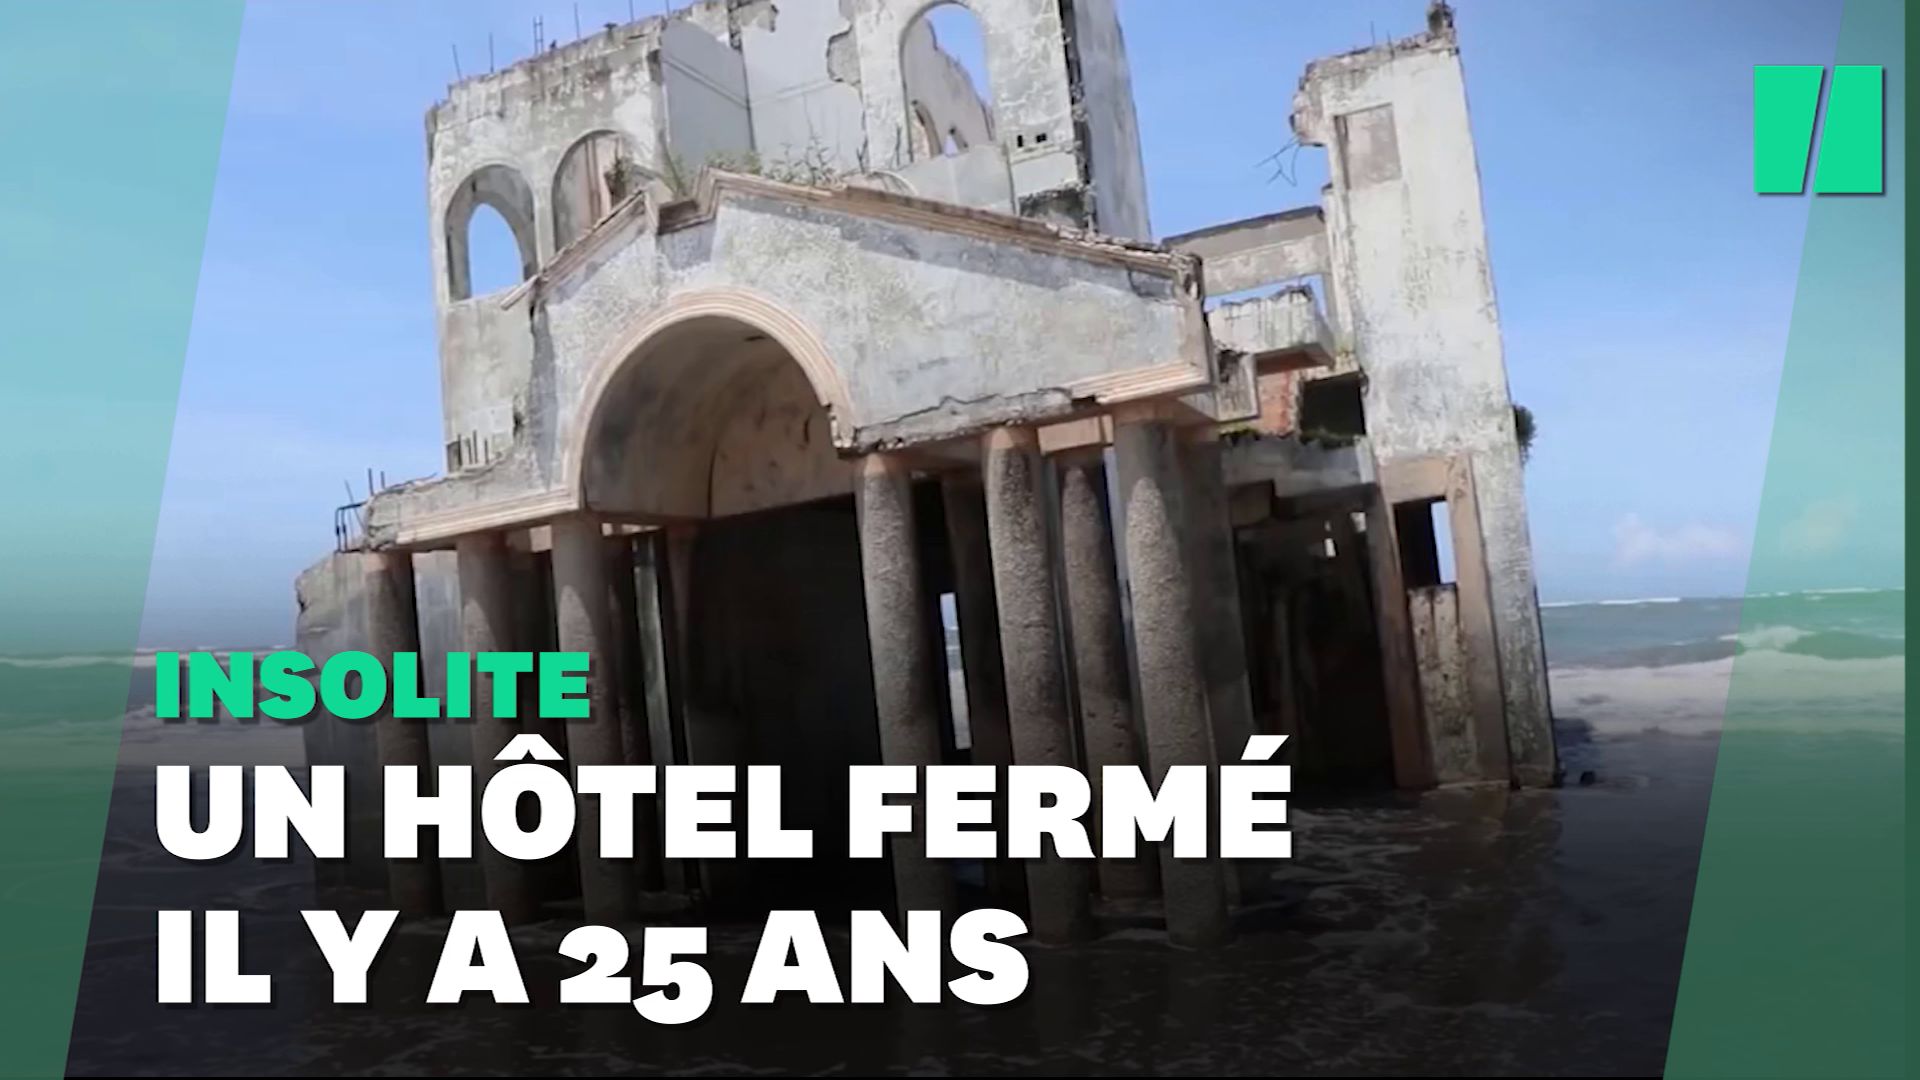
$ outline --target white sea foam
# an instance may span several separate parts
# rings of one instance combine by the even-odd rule
[[[1554,712],[1559,718],[1584,720],[1597,736],[1614,737],[1656,732],[1677,735],[1709,735],[1721,732],[1731,696],[1739,730],[1813,734],[1866,733],[1900,736],[1904,730],[1905,656],[1836,660],[1768,650],[1702,662],[1655,667],[1554,669],[1550,676]]]
[[[25,656],[0,654],[0,666],[24,669],[57,669],[114,664],[124,665],[143,670],[152,670],[155,666],[157,654],[164,651],[181,653],[192,652],[212,653],[224,663],[233,651],[252,652],[257,656],[283,650],[288,646],[268,646],[251,649],[234,650],[206,647],[191,649],[165,649],[143,648],[121,653],[80,653],[52,656]]]
[[[28,669],[58,669],[113,664],[151,668],[154,662],[152,655],[126,654],[113,655],[91,654],[75,654],[62,656],[44,657],[0,656],[0,666]]]
[[[1789,625],[1760,626],[1748,631],[1723,636],[1720,640],[1735,641],[1748,650],[1782,650],[1809,636],[1813,632]]]
[[[1629,606],[1677,604],[1683,602],[1683,597],[1653,597],[1645,598],[1614,599],[1597,601],[1597,606]]]

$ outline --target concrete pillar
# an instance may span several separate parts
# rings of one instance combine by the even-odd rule
[[[1178,434],[1170,425],[1149,415],[1116,417],[1115,454],[1125,529],[1125,546],[1140,689],[1139,705],[1149,764],[1156,786],[1174,765],[1211,766],[1213,759],[1202,670],[1195,642],[1193,588],[1180,534],[1184,508],[1180,500]],[[1159,851],[1165,917],[1170,937],[1177,944],[1203,946],[1221,943],[1229,936],[1224,883],[1218,860],[1176,860],[1169,844]]]
[[[588,654],[587,691],[589,718],[566,722],[567,757],[573,767],[625,764],[625,755],[620,727],[617,649],[611,610],[612,593],[601,525],[596,517],[579,513],[552,521],[551,527],[557,649]],[[607,925],[629,918],[634,910],[634,860],[605,858],[600,853],[601,824],[597,797],[578,794],[577,849],[585,917],[591,923]],[[644,841],[636,829],[636,843]]]
[[[943,508],[953,566],[955,603],[962,659],[972,763],[1002,767],[1013,764],[1004,673],[982,477],[976,472],[950,472],[942,476]],[[999,858],[986,866],[986,887],[997,904],[1010,910],[1025,909],[1024,868],[1011,860]],[[995,798],[996,820],[1004,820],[1004,785]]]
[[[1210,428],[1188,433],[1181,446],[1181,469],[1188,543],[1194,586],[1194,617],[1214,745],[1220,761],[1235,762],[1249,737],[1256,731],[1249,681],[1235,547],[1227,497],[1222,458],[1224,444]]]
[[[1196,644],[1202,669],[1212,740],[1218,762],[1234,762],[1256,729],[1249,679],[1236,552],[1222,460],[1224,445],[1214,428],[1188,429],[1181,443],[1181,474],[1187,549],[1194,590]],[[1221,870],[1231,903],[1241,903],[1244,893],[1238,865],[1223,861]]]
[[[998,427],[987,434],[983,469],[990,542],[1013,751],[1015,764],[1076,766],[1071,713],[1067,691],[1062,634],[1056,610],[1055,566],[1048,538],[1042,486],[1044,471],[1035,429]],[[1056,942],[1084,939],[1093,932],[1089,903],[1091,869],[1084,860],[1065,860],[1050,851],[1028,865],[1029,922],[1038,940]]]
[[[1098,799],[1104,766],[1140,766],[1143,761],[1135,728],[1129,669],[1104,465],[1097,459],[1066,463],[1061,468],[1061,519],[1067,605],[1086,767]],[[1108,897],[1150,897],[1158,894],[1157,863],[1150,855],[1128,860],[1102,859],[1097,866],[1100,891]]]
[[[464,648],[470,653],[514,650],[518,640],[513,624],[513,581],[505,538],[497,532],[462,536],[455,544],[461,596],[461,631]],[[493,851],[476,828],[475,843],[484,878],[487,906],[500,912],[509,925],[534,921],[539,915],[530,866]],[[474,716],[471,722],[474,780],[476,803],[487,781],[503,766],[494,758],[521,729],[518,720],[492,716],[492,678],[475,673],[472,697]]]
[[[855,490],[868,632],[872,661],[882,763],[921,767],[940,764],[942,748],[935,670],[914,519],[910,467],[894,455],[872,454],[860,460]],[[891,852],[898,910],[953,910],[954,882],[948,865],[926,858],[923,827],[912,834],[893,837]],[[916,801],[916,820],[925,807]]]
[[[678,662],[675,652],[679,638],[675,626],[666,536],[660,530],[636,536],[631,550],[637,660],[641,675],[639,692],[645,717],[644,762],[664,766],[687,763],[684,740],[684,726],[678,714]],[[691,887],[686,863],[665,861],[663,848],[655,846],[662,853],[658,864],[659,886],[669,892],[686,894]],[[661,839],[658,814],[649,814],[650,835],[658,846]],[[630,758],[637,747],[628,745]]]
[[[412,556],[405,552],[385,552],[373,557],[378,561],[367,577],[369,652],[390,664],[395,653],[420,653]],[[389,892],[395,908],[407,916],[437,915],[442,904],[436,858],[424,851],[418,859],[386,859]],[[377,720],[375,733],[378,759],[382,766],[413,766],[423,778],[430,775],[429,727],[424,721],[396,718],[389,707]]]

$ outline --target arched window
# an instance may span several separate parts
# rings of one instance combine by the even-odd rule
[[[902,68],[909,112],[911,153],[915,160],[958,154],[971,147],[991,143],[994,137],[992,100],[983,30],[977,17],[961,3],[939,3],[927,9],[908,26],[902,39]]]
[[[505,165],[489,165],[475,172],[458,186],[446,210],[445,231],[450,299],[456,301],[508,287],[533,275],[539,267],[534,226],[535,212],[531,190],[517,171]]]
[[[635,193],[635,187],[648,177],[635,163],[633,151],[626,139],[618,133],[603,130],[590,133],[575,142],[562,158],[553,182],[554,247],[557,251],[593,228],[617,206]]]
[[[503,216],[491,205],[477,206],[469,221],[467,232],[467,274],[470,295],[484,295],[516,285],[527,276],[514,232]]]

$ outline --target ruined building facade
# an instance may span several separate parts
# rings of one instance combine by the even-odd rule
[[[1289,733],[1297,786],[1551,783],[1557,774],[1522,486],[1459,58],[1451,27],[1311,64],[1294,99],[1294,133],[1330,156],[1324,203],[1152,243],[1126,56],[1112,0],[972,0],[993,85],[984,96],[929,28],[924,0],[708,0],[681,12],[617,26],[457,86],[427,115],[428,190],[444,404],[446,475],[384,489],[353,511],[340,550],[301,577],[299,641],[318,661],[338,650],[421,651],[430,669],[450,651],[563,649],[591,654],[592,719],[545,727],[571,763],[783,764],[789,823],[814,828],[821,857],[806,866],[601,859],[591,827],[560,865],[393,863],[370,871],[410,911],[486,903],[520,919],[573,896],[601,920],[631,914],[642,897],[691,896],[706,904],[949,907],[983,894],[1023,908],[1043,939],[1087,933],[1093,897],[1159,899],[1176,940],[1218,940],[1240,887],[1210,862],[933,864],[897,847],[889,864],[842,860],[847,764],[1203,765],[1234,760],[1251,733]],[[312,760],[358,763],[355,784],[378,785],[376,764],[474,764],[483,781],[506,740],[538,719],[424,724],[383,719],[365,726],[318,719],[307,729]],[[525,280],[474,296],[466,228],[483,204],[509,223]]]

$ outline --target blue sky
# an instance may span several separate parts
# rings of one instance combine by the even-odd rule
[[[1809,200],[1751,195],[1751,65],[1829,62],[1838,31],[1840,3],[1535,3],[1528,0],[1464,0],[1456,4],[1512,388],[1540,423],[1527,489],[1543,600],[1739,593],[1743,585]],[[243,30],[153,564],[144,640],[182,646],[289,641],[295,574],[330,549],[332,507],[363,491],[368,467],[397,480],[438,470],[441,432],[428,253],[422,115],[451,81],[455,48],[467,74],[486,68],[489,39],[502,66],[530,51],[535,15],[551,38],[572,38],[572,2],[393,3],[286,1],[249,6]],[[1290,182],[1267,159],[1289,142],[1287,115],[1296,78],[1309,59],[1421,29],[1425,0],[1348,4],[1279,0],[1121,0],[1157,235],[1316,201],[1326,173],[1318,150],[1300,154]],[[628,0],[580,0],[581,27],[627,18]],[[1811,583],[1882,586],[1898,579]]]

